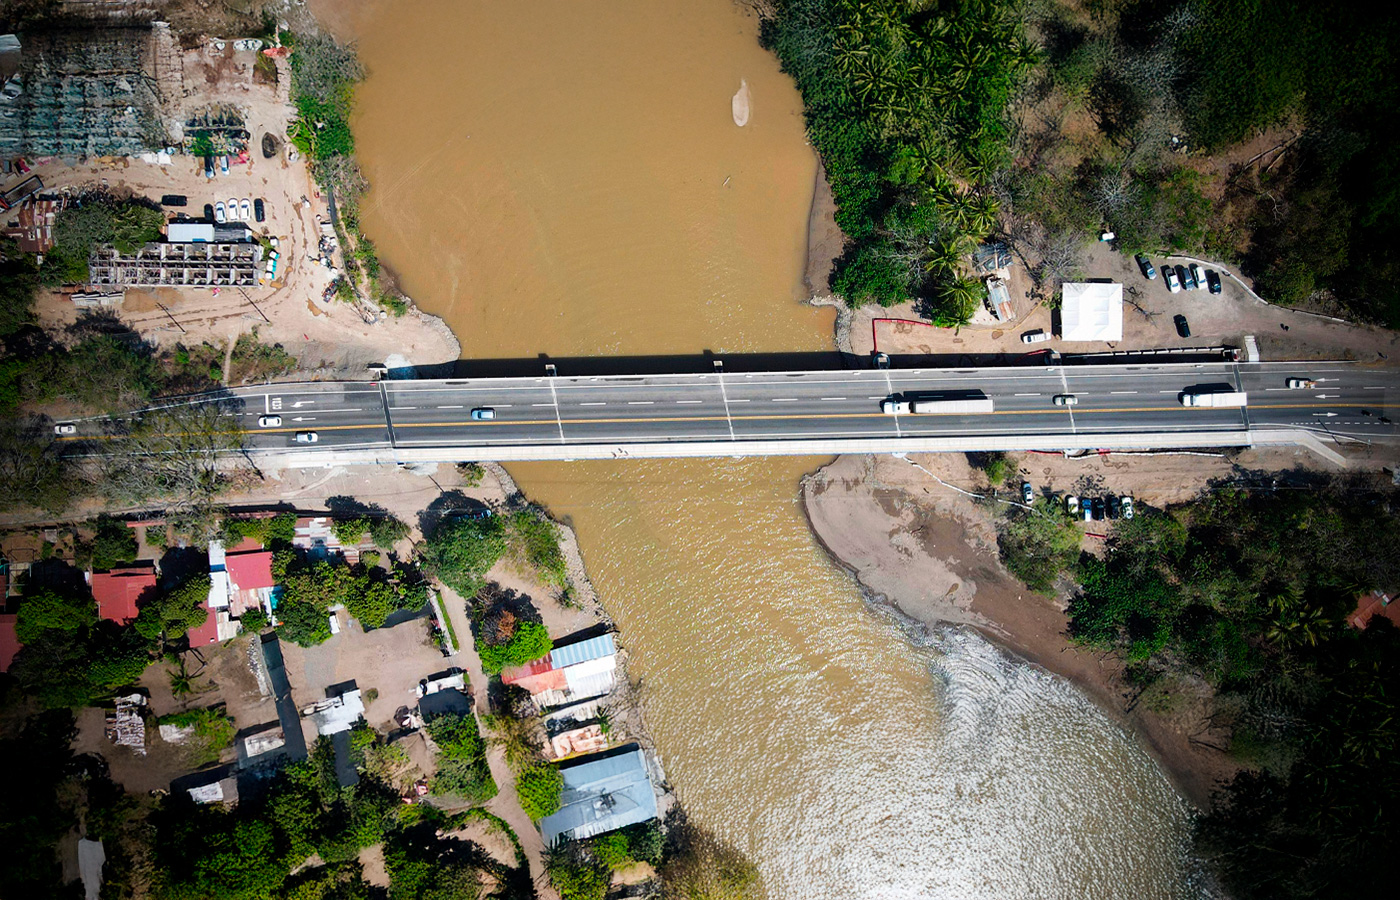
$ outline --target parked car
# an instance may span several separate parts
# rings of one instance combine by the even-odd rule
[[[318,442],[318,434],[315,432],[298,432],[295,437],[295,442],[299,444],[310,444]]]
[[[242,221],[251,221],[251,203],[249,199],[245,198],[239,201],[239,219]]]
[[[263,198],[256,198],[253,202],[254,217],[257,222],[265,222],[265,206]]]
[[[1079,513],[1079,498],[1074,495],[1067,495],[1065,499],[1065,504],[1066,512],[1072,517],[1077,517]]]
[[[1195,289],[1203,288],[1206,284],[1206,279],[1203,271],[1198,264],[1192,263],[1189,267],[1189,271],[1192,277],[1192,281]]]
[[[1112,519],[1118,519],[1121,513],[1121,500],[1115,495],[1110,495],[1107,499],[1106,505],[1107,507],[1107,518]]]
[[[1176,273],[1172,267],[1168,265],[1163,267],[1162,272],[1165,281],[1170,293],[1177,293],[1182,289]]]
[[[1034,494],[1032,486],[1029,482],[1022,482],[1021,488],[1023,503],[1028,504],[1033,503],[1034,498]]]
[[[1105,502],[1103,498],[1094,498],[1092,502],[1093,520],[1103,520],[1105,517]]]
[[[1177,265],[1175,268],[1183,290],[1190,291],[1197,289],[1197,285],[1189,270],[1183,265]]]
[[[1058,406],[1073,406],[1077,405],[1077,395],[1071,394],[1060,394],[1053,397],[1054,404]]]
[[[1038,329],[1021,334],[1021,341],[1026,344],[1031,344],[1048,341],[1052,339],[1053,335],[1041,329]]]
[[[227,214],[225,205],[223,201],[218,201],[214,206],[214,219],[216,223],[225,223],[227,220]]]
[[[187,198],[185,195],[167,194],[162,196],[160,205],[174,207],[185,207],[187,204]]]
[[[1091,521],[1093,517],[1092,514],[1092,501],[1088,498],[1084,498],[1081,502],[1081,513],[1083,521]]]
[[[212,180],[215,176],[214,161],[212,156],[205,156],[205,177]]]
[[[1221,294],[1222,290],[1222,281],[1220,275],[1214,270],[1205,270],[1206,281],[1209,293],[1214,294]]]
[[[1122,496],[1121,501],[1122,518],[1129,520],[1134,519],[1135,511],[1134,502],[1132,496]]]
[[[483,421],[484,420],[494,420],[495,416],[495,412],[494,408],[486,407],[482,407],[472,409],[470,415],[473,420]]]
[[[54,433],[58,435],[73,435],[77,433],[77,427],[75,423],[59,423],[54,426]]]
[[[1314,380],[1297,378],[1290,378],[1285,382],[1288,389],[1312,389],[1316,387],[1316,383]]]
[[[1176,314],[1173,319],[1178,335],[1182,338],[1190,338],[1191,334],[1188,323],[1184,315]]]
[[[1157,274],[1155,268],[1145,254],[1137,254],[1135,258],[1142,272],[1143,276],[1149,280],[1155,279]]]
[[[281,417],[274,415],[265,415],[258,418],[258,425],[261,427],[279,427],[282,423]]]
[[[229,174],[229,164],[227,155],[219,156],[220,173],[226,176]]]
[[[213,204],[204,204],[204,220],[211,222],[215,220],[215,214]]]

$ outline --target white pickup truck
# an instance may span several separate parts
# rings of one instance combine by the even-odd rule
[[[1179,397],[1181,405],[1191,407],[1245,407],[1247,403],[1247,392],[1220,392],[1198,393],[1182,392]]]

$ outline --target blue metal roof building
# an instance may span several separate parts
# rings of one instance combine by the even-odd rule
[[[592,660],[614,656],[616,652],[613,633],[606,633],[595,637],[563,646],[557,646],[552,649],[549,657],[552,668],[558,669]]]
[[[649,820],[657,816],[656,796],[642,750],[635,744],[630,751],[603,755],[560,769],[564,782],[559,811],[540,820],[540,830],[547,846],[563,838],[586,838]]]

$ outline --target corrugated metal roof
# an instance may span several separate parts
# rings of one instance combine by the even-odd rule
[[[604,833],[655,818],[657,814],[656,797],[642,752],[638,749],[631,752],[561,768],[564,785],[559,812],[540,820],[540,829],[546,845],[552,844],[561,837],[582,838]]]
[[[616,651],[612,633],[606,633],[602,635],[562,647],[554,647],[549,658],[554,668],[562,668],[583,662],[615,655]]]

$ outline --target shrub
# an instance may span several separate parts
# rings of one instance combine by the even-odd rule
[[[497,794],[497,788],[491,776],[486,759],[486,744],[481,735],[475,719],[471,714],[444,713],[433,717],[426,724],[429,735],[438,746],[437,772],[432,781],[432,791],[436,794],[450,794],[459,796],[473,803],[484,802]]]
[[[552,648],[552,641],[544,625],[531,622],[521,622],[508,642],[498,645],[490,645],[477,638],[476,648],[481,660],[483,671],[490,675],[499,674],[503,669],[524,665],[548,654]]]
[[[516,794],[521,807],[531,819],[537,821],[559,811],[563,784],[563,779],[558,767],[550,764],[540,764],[527,769],[519,773],[516,778]]]
[[[1017,510],[1002,527],[998,542],[1006,567],[1032,590],[1043,592],[1049,591],[1060,573],[1073,567],[1079,556],[1082,535],[1060,510],[1058,504],[1041,499],[1036,501],[1032,510]]]
[[[506,551],[507,545],[504,525],[498,515],[480,519],[453,519],[439,524],[425,542],[422,557],[422,566],[425,572],[439,579],[464,597],[472,596],[485,585],[485,576]]]
[[[136,559],[138,550],[135,534],[124,522],[105,515],[100,515],[95,522],[95,534],[92,547],[92,564],[94,569],[107,570]]]
[[[531,507],[512,513],[508,518],[507,538],[513,557],[518,561],[532,568],[549,584],[562,588],[567,584],[567,566],[560,546],[558,527],[541,510]]]

